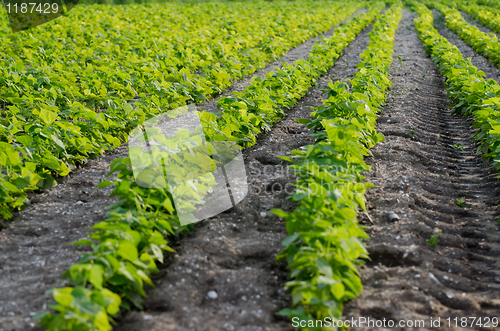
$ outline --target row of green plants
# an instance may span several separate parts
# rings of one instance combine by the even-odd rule
[[[474,18],[478,20],[481,24],[495,32],[500,34],[500,15],[498,11],[488,7],[484,6],[477,5],[472,3],[460,1],[461,2],[457,2],[459,9],[470,15]]]
[[[419,15],[415,21],[416,29],[426,49],[441,72],[446,77],[447,89],[447,94],[453,106],[453,112],[459,115],[473,116],[474,122],[473,127],[478,129],[475,138],[480,145],[477,152],[484,152],[483,156],[493,161],[495,168],[500,171],[500,85],[492,79],[484,80],[485,74],[476,67],[471,64],[470,59],[465,59],[456,46],[452,44],[439,34],[433,26],[433,14],[425,5],[418,4],[413,6]]]
[[[275,214],[285,218],[289,235],[283,242],[284,249],[277,259],[287,261],[291,280],[284,285],[292,293],[292,308],[283,309],[280,313],[294,320],[305,330],[322,330],[314,321],[329,318],[341,319],[343,303],[358,296],[363,288],[357,269],[369,255],[360,239],[368,237],[357,221],[357,213],[360,209],[366,211],[364,194],[372,184],[365,181],[364,172],[371,168],[362,159],[370,153],[368,149],[385,138],[375,130],[377,115],[385,102],[385,94],[387,87],[392,85],[389,76],[389,67],[392,63],[393,41],[402,13],[402,5],[398,3],[377,20],[370,35],[369,47],[361,54],[362,62],[357,65],[358,69],[356,76],[347,83],[341,82],[330,83],[326,101],[312,113],[314,120],[298,120],[314,130],[315,144],[293,152],[294,157],[281,157],[291,162],[299,177],[291,199],[300,204],[293,212],[287,213],[281,210],[274,210]]]
[[[494,35],[490,35],[481,31],[475,26],[471,25],[465,21],[459,11],[437,2],[429,2],[426,3],[432,8],[434,8],[441,12],[444,16],[446,21],[446,26],[455,33],[466,43],[474,49],[479,54],[487,58],[496,66],[500,66],[500,44],[497,37]]]
[[[222,91],[236,80],[255,71],[301,42],[326,30],[352,14],[361,5],[340,3],[325,5],[298,2],[273,4],[257,3],[232,5],[228,4],[201,4],[184,7],[177,5],[162,6],[92,7],[76,7],[69,15],[31,30],[14,34],[1,33],[0,40],[0,109],[4,115],[0,117],[0,215],[10,219],[12,209],[21,208],[27,199],[27,191],[49,188],[55,184],[54,175],[65,176],[79,164],[121,144],[129,131],[150,117],[190,102],[201,102]],[[342,5],[345,11],[335,15],[330,14]]]
[[[498,9],[500,9],[500,3],[496,0],[477,0],[477,4],[487,6]]]
[[[144,284],[153,285],[149,276],[157,270],[156,263],[163,261],[164,251],[172,251],[167,242],[168,236],[190,230],[192,226],[181,226],[175,211],[171,193],[166,189],[141,187],[134,179],[130,158],[119,158],[112,163],[110,175],[117,174],[117,180],[101,182],[100,187],[114,185],[112,196],[119,196],[119,201],[110,207],[110,212],[106,220],[92,227],[91,239],[81,241],[76,244],[90,246],[92,252],[87,254],[63,275],[68,278],[71,287],[52,289],[55,302],[51,307],[56,313],[45,312],[38,315],[47,330],[110,330],[113,317],[120,309],[141,308],[141,302],[144,295]],[[331,67],[342,51],[364,27],[374,20],[384,4],[378,3],[366,13],[352,19],[335,30],[333,35],[317,42],[306,60],[302,59],[268,74],[263,78],[254,78],[245,91],[218,100],[218,106],[221,111],[220,116],[206,112],[199,114],[207,138],[216,141],[227,141],[236,142],[244,147],[255,144],[257,134],[270,128],[284,113],[284,109],[291,107],[315,82],[317,78]]]

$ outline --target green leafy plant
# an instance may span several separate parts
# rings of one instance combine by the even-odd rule
[[[432,249],[436,249],[438,245],[438,241],[439,241],[437,236],[434,233],[430,238],[426,240],[429,244]]]
[[[483,156],[491,160],[496,169],[500,170],[499,148],[500,142],[500,127],[497,120],[500,109],[500,85],[494,80],[484,81],[484,73],[471,64],[470,60],[464,58],[458,49],[439,34],[433,26],[433,13],[423,5],[414,3],[414,7],[419,16],[415,21],[417,31],[424,44],[426,51],[431,55],[433,60],[446,78],[446,83],[448,87],[448,97],[453,107],[453,114],[468,116],[473,115],[474,123],[473,127],[479,129],[475,136],[476,142],[480,143],[478,151],[483,152]],[[451,11],[450,15],[455,15]]]
[[[461,208],[466,208],[467,206],[465,202],[465,197],[460,197],[462,198],[457,198],[455,201],[456,205]]]
[[[483,25],[491,29],[497,33],[500,33],[500,23],[498,19],[499,11],[492,8],[489,8],[484,6],[480,6],[471,2],[457,1],[458,8],[463,11],[470,15],[476,19]]]
[[[446,25],[478,53],[484,56],[497,66],[500,66],[500,45],[496,36],[492,36],[479,30],[478,27],[468,24],[457,9],[446,6],[438,2],[430,2],[429,0],[428,5],[440,11],[444,16],[446,21]],[[461,8],[468,8],[469,4],[465,5],[462,5]]]
[[[448,146],[455,148],[453,149],[462,150],[465,148],[459,143],[455,143],[457,144],[450,145]]]

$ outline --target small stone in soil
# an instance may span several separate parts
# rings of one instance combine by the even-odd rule
[[[399,220],[399,216],[395,213],[394,212],[390,212],[387,214],[387,218],[390,219],[388,220],[393,222]]]
[[[207,294],[209,298],[214,299],[216,299],[218,296],[217,292],[213,291],[209,291]]]

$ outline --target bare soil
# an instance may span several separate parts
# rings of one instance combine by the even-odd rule
[[[378,120],[377,129],[385,135],[386,141],[372,148],[373,156],[366,159],[372,168],[367,178],[377,186],[367,194],[369,213],[375,224],[367,223],[370,240],[366,241],[371,259],[360,271],[364,288],[361,296],[348,304],[345,310],[346,318],[359,317],[396,321],[396,326],[388,330],[459,330],[461,317],[498,317],[500,310],[500,228],[495,221],[498,217],[499,189],[496,171],[476,153],[470,119],[451,115],[443,78],[425,51],[414,29],[415,14],[405,10],[395,41],[395,50],[391,74],[393,84],[385,107]],[[398,321],[425,320],[424,328],[397,327]],[[437,248],[433,249],[427,241],[434,234],[438,239]],[[430,328],[430,318],[441,319],[441,327]],[[464,197],[465,208],[459,207],[455,201]],[[380,330],[366,325],[355,330]],[[455,316],[459,319],[458,327],[453,326]],[[452,325],[448,326],[447,318],[451,318]],[[456,40],[445,34],[452,43]],[[473,60],[483,61],[476,56]],[[476,326],[468,329],[481,329]]]

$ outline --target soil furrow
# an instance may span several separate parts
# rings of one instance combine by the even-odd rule
[[[30,329],[35,327],[32,317],[38,311],[45,310],[48,304],[52,302],[52,298],[44,294],[49,288],[66,286],[61,279],[62,273],[80,258],[85,248],[78,246],[70,246],[72,242],[87,238],[89,227],[103,220],[106,212],[105,207],[117,200],[108,198],[112,188],[96,189],[97,184],[105,178],[110,169],[109,165],[115,158],[128,156],[126,144],[95,160],[91,160],[69,176],[60,179],[59,185],[41,194],[32,194],[31,203],[25,210],[15,214],[14,219],[0,225],[0,331]],[[259,77],[267,74],[280,63],[307,57],[318,36],[296,47],[277,61],[267,65],[265,69],[254,74]],[[293,138],[289,142],[294,149],[310,142],[306,132],[294,125],[290,127],[290,133]],[[229,89],[224,96],[236,90],[240,91],[250,84],[250,76]],[[217,105],[215,100],[210,103],[201,104],[197,107],[210,110],[211,105]],[[260,160],[270,159],[264,151],[259,151],[264,157]],[[277,144],[282,141],[266,137]],[[333,28],[323,35],[332,35]],[[278,197],[283,200],[287,194],[283,194]],[[306,109],[303,114],[307,115],[310,111]],[[287,131],[286,127],[277,132]],[[265,229],[266,224],[260,226]],[[366,11],[361,9],[358,13]]]
[[[274,315],[277,311],[290,306],[290,298],[283,288],[287,275],[286,264],[276,265],[275,258],[282,249],[281,242],[287,236],[284,222],[269,212],[273,207],[291,211],[295,206],[285,199],[292,190],[293,175],[283,170],[286,165],[266,161],[278,155],[287,155],[291,150],[313,142],[304,125],[296,123],[296,119],[309,117],[313,107],[320,106],[324,95],[323,90],[331,80],[351,78],[357,70],[356,64],[360,62],[359,54],[367,47],[370,28],[366,28],[346,50],[334,66],[287,114],[272,131],[262,136],[257,145],[244,151],[250,188],[248,195],[236,208],[200,223],[195,231],[187,235],[178,242],[172,263],[154,278],[158,288],[152,290],[144,304],[145,310],[129,312],[118,326],[118,330],[215,330],[292,330],[291,323]],[[272,190],[272,186],[286,188],[288,193],[278,189]]]
[[[476,155],[470,119],[453,116],[446,97],[444,80],[426,52],[414,29],[415,14],[404,9],[404,15],[396,34],[394,60],[391,70],[392,87],[387,102],[377,124],[377,131],[393,133],[386,136],[386,141],[372,148],[373,157],[366,158],[372,169],[367,178],[377,186],[368,192],[368,212],[375,223],[367,229],[371,238],[366,241],[371,260],[360,270],[364,287],[360,297],[347,304],[345,311],[346,318],[357,317],[392,320],[397,324],[389,330],[405,330],[410,328],[397,325],[398,321],[423,320],[425,325],[418,330],[460,330],[460,326],[448,326],[447,317],[497,317],[500,307],[500,246],[500,229],[495,220],[499,217],[497,190],[500,184],[495,177],[497,171]],[[435,235],[439,238],[435,250],[425,241]],[[431,328],[430,317],[440,319],[442,326]],[[380,330],[365,324],[355,330]],[[464,198],[465,208],[458,207],[456,199]],[[452,146],[459,143],[463,150]]]

